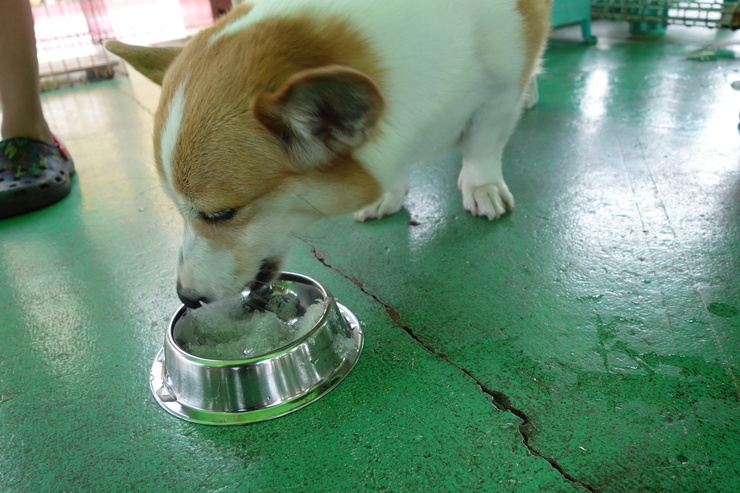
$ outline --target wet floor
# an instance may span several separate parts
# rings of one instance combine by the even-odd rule
[[[595,23],[596,46],[582,45],[576,26],[554,32],[540,82],[540,104],[525,114],[505,154],[505,175],[518,204],[514,212],[493,223],[465,214],[455,182],[461,158],[455,153],[415,170],[405,209],[391,218],[360,224],[347,217],[324,220],[302,235],[287,268],[321,280],[365,324],[365,350],[355,370],[335,391],[305,409],[270,422],[218,429],[180,421],[160,409],[148,390],[148,372],[162,343],[165,324],[178,307],[173,277],[182,222],[160,189],[152,166],[151,123],[158,90],[136,76],[46,94],[43,101],[52,127],[73,153],[78,171],[71,195],[55,207],[0,222],[0,463],[0,489],[6,491],[474,491],[732,492],[740,490],[740,137],[738,133],[740,94],[730,85],[740,78],[740,37],[716,31],[671,27],[662,39],[630,39],[626,23]]]

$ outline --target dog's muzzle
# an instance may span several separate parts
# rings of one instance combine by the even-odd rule
[[[203,303],[207,303],[208,299],[204,297],[199,295],[196,291],[191,289],[183,288],[179,280],[178,279],[176,287],[177,294],[182,303],[187,307],[193,309],[199,308]]]
[[[262,263],[253,281],[249,282],[245,287],[249,286],[252,289],[257,289],[271,283],[278,275],[281,263],[276,259],[265,259]],[[179,279],[178,280],[176,286],[177,295],[183,304],[187,307],[193,309],[197,309],[203,304],[207,303],[212,300],[200,294],[197,290],[183,287]]]

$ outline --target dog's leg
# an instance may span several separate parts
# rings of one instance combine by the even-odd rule
[[[383,194],[378,200],[354,214],[354,218],[359,221],[364,221],[368,219],[378,219],[398,212],[402,206],[406,195],[409,189],[409,183],[408,176],[404,175],[392,188]]]
[[[538,102],[539,97],[537,77],[536,74],[533,74],[530,79],[528,83],[527,88],[525,92],[524,103],[524,109],[530,109],[535,106]]]
[[[468,126],[463,135],[459,146],[463,156],[463,163],[458,182],[458,188],[462,191],[464,208],[474,215],[486,217],[490,220],[496,219],[514,207],[514,199],[504,180],[502,172],[502,156],[504,148],[514,129],[522,109],[522,99],[516,90],[502,92],[492,100],[478,108],[473,115]]]

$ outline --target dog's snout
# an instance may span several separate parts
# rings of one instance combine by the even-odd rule
[[[200,295],[195,291],[187,288],[183,288],[179,280],[178,279],[177,286],[177,294],[182,303],[187,307],[193,309],[199,308],[202,303],[207,303],[208,301],[206,298]]]

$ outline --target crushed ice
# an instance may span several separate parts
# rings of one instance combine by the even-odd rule
[[[237,360],[264,355],[299,339],[309,332],[321,318],[329,300],[318,300],[307,308],[303,315],[299,316],[299,297],[294,293],[289,291],[283,294],[272,294],[263,311],[250,309],[241,297],[207,304],[195,310],[188,310],[178,322],[177,333],[177,343],[182,349],[191,354],[202,358],[218,360]]]

